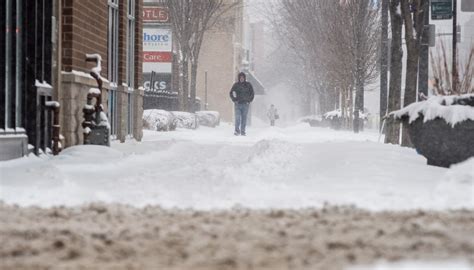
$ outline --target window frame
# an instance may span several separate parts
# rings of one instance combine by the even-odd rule
[[[134,100],[133,93],[135,86],[135,51],[136,19],[135,15],[136,7],[136,0],[127,0],[127,24],[126,47],[126,84],[128,88],[127,107],[127,124],[127,133],[129,136],[133,136],[134,118]]]
[[[108,39],[107,50],[107,65],[108,79],[110,83],[110,90],[108,94],[108,111],[111,127],[110,131],[112,138],[116,138],[117,132],[118,118],[117,113],[117,91],[119,80],[119,18],[119,8],[120,0],[108,0],[108,26],[107,35]]]
[[[135,37],[136,33],[135,29],[136,25],[136,19],[135,15],[136,5],[136,0],[127,0],[127,34],[126,38],[127,42],[126,52],[126,83],[129,91],[133,91],[135,87]]]

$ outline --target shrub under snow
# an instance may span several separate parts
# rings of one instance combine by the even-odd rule
[[[199,122],[197,117],[196,114],[191,113],[187,112],[177,111],[173,111],[172,114],[176,117],[177,121],[177,127],[180,128],[193,129],[197,129],[199,126]]]
[[[163,110],[153,109],[145,110],[143,114],[143,124],[145,129],[160,131],[171,131],[176,129],[177,124],[177,120],[175,116],[170,112]]]
[[[298,122],[304,123],[308,123],[311,127],[319,127],[324,126],[323,124],[323,120],[321,116],[315,115],[311,115],[303,117],[299,119],[298,118]]]
[[[196,112],[196,114],[197,117],[200,125],[211,127],[215,127],[219,125],[220,123],[220,116],[219,112],[215,111],[200,111]]]

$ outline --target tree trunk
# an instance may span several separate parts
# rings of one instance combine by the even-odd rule
[[[183,72],[182,81],[182,85],[183,89],[182,96],[182,103],[183,111],[189,111],[189,63],[187,57],[188,56],[185,56],[182,62],[182,74]]]
[[[354,114],[353,129],[355,133],[359,133],[361,125],[360,124],[361,120],[360,119],[360,112],[364,112],[364,78],[363,69],[360,57],[357,57],[356,62],[357,60],[356,67],[357,71],[356,78],[356,90]]]
[[[195,107],[196,102],[197,78],[197,72],[198,68],[197,61],[193,61],[191,65],[191,77],[190,100],[190,112],[194,113],[196,110],[196,105]]]
[[[418,50],[414,44],[410,44],[410,46],[408,41],[407,44],[407,62],[406,75],[405,86],[404,99],[403,106],[405,107],[410,104],[416,102],[417,90],[418,61],[419,57]],[[412,147],[412,143],[409,137],[408,132],[406,125],[403,125],[402,132],[402,146]],[[414,43],[413,41],[409,43]]]
[[[400,108],[401,88],[402,72],[402,57],[403,53],[402,48],[402,19],[401,14],[398,13],[398,8],[400,4],[400,0],[391,0],[390,3],[391,30],[392,34],[391,55],[390,72],[389,92],[388,109],[389,112],[401,109]],[[395,121],[387,121],[386,124],[385,143],[395,144],[399,144],[400,128],[400,124]]]
[[[381,9],[382,16],[381,44],[381,52],[380,81],[380,110],[379,115],[380,119],[379,124],[380,128],[380,132],[385,132],[382,130],[383,118],[387,112],[387,104],[388,82],[387,84],[388,78],[388,31],[389,9],[389,0],[382,0]]]
[[[417,10],[428,4],[426,1],[418,0],[410,4],[415,7],[416,7],[414,12],[411,11],[409,0],[401,0],[401,9],[404,20],[405,30],[405,37],[407,52],[407,64],[405,86],[404,99],[403,106],[405,107],[415,102],[417,98],[417,82],[418,76],[419,56],[420,56],[419,52],[420,40],[423,29],[424,16],[426,15],[423,9]],[[404,124],[402,135],[402,145],[404,146],[413,147],[409,137],[407,128]]]

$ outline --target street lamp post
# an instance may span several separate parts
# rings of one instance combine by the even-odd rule
[[[453,0],[453,33],[452,46],[453,50],[452,61],[452,89],[453,93],[457,93],[458,89],[458,83],[457,62],[457,0]]]
[[[380,85],[380,113],[379,111],[380,119],[380,131],[383,132],[382,129],[383,118],[387,112],[387,106],[388,98],[387,100],[388,80],[388,7],[389,5],[388,0],[382,0],[382,22],[381,43],[382,47],[381,52],[381,62]]]
[[[206,69],[205,74],[205,102],[204,106],[206,111],[208,110],[208,72]]]

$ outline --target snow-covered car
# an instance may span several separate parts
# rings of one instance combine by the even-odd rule
[[[211,127],[215,127],[219,125],[220,123],[220,116],[219,112],[215,111],[199,111],[195,113],[197,117],[199,122],[199,125]]]
[[[328,112],[326,112],[323,116],[323,120],[325,124],[326,125],[334,129],[338,130],[342,128],[343,122],[342,113],[340,109],[338,109]]]
[[[143,111],[143,125],[145,129],[160,131],[172,131],[176,129],[178,120],[176,118],[172,113],[164,110],[152,109]]]
[[[171,112],[177,120],[177,128],[193,129],[197,129],[199,126],[199,121],[197,115],[192,113],[180,111],[173,111]]]

